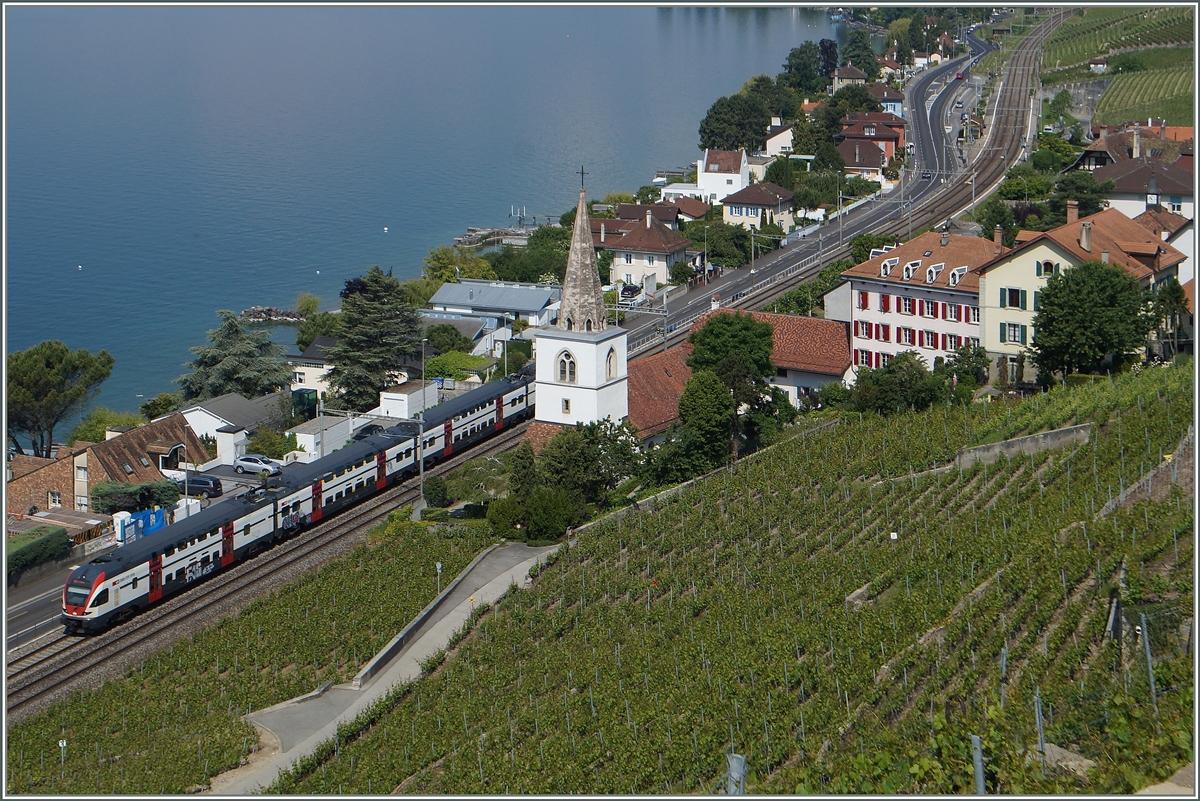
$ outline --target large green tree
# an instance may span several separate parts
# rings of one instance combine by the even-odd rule
[[[998,224],[1002,230],[1002,240],[1005,247],[1010,247],[1014,244],[1018,228],[1012,209],[998,197],[992,196],[982,203],[978,208],[975,215],[977,221],[981,227],[979,236],[988,239],[993,238],[995,228]]]
[[[237,393],[247,398],[254,398],[277,390],[291,382],[291,371],[283,357],[285,350],[283,346],[271,341],[269,330],[252,330],[243,325],[234,312],[220,309],[216,314],[223,320],[219,327],[208,332],[209,345],[196,346],[189,350],[197,357],[184,365],[193,371],[175,379],[181,386],[184,400],[203,400],[229,393]]]
[[[819,46],[811,40],[803,42],[800,46],[791,49],[783,66],[785,71],[779,76],[786,85],[797,92],[812,95],[823,93],[828,85],[828,79],[821,74],[821,58]]]
[[[700,149],[712,148],[726,150],[740,149],[759,150],[765,145],[766,129],[770,121],[770,112],[759,98],[741,94],[716,99],[699,126]]]
[[[1178,336],[1184,320],[1190,313],[1185,292],[1175,277],[1171,277],[1156,286],[1153,302],[1154,319],[1159,329],[1160,342],[1169,340],[1172,344],[1171,355],[1178,353]]]
[[[769,115],[778,116],[784,120],[791,120],[800,108],[800,100],[791,89],[784,84],[777,82],[766,75],[758,75],[750,79],[743,88],[742,93],[750,97],[758,99],[768,111]]]
[[[607,505],[609,494],[622,479],[634,473],[640,462],[640,452],[635,432],[626,424],[606,419],[562,430],[547,443],[538,462],[539,485],[556,487],[577,495],[587,502]]]
[[[430,325],[424,333],[430,344],[439,354],[455,351],[470,354],[474,347],[474,342],[458,330],[454,325],[447,323]]]
[[[486,260],[463,248],[442,245],[431,249],[424,260],[423,269],[425,276],[443,282],[458,282],[461,278],[482,279],[493,279],[497,277],[493,268]]]
[[[1030,351],[1041,372],[1066,374],[1096,370],[1107,354],[1122,356],[1142,346],[1149,327],[1149,319],[1145,313],[1143,294],[1136,280],[1116,265],[1091,260],[1050,277],[1040,295]]]
[[[649,481],[661,486],[685,481],[712,470],[725,462],[729,454],[729,443],[734,413],[734,403],[732,393],[715,373],[706,369],[693,372],[679,400],[679,422],[668,429],[665,441],[648,454],[645,464],[645,473]]]
[[[399,283],[388,271],[386,275],[378,265],[373,265],[364,277],[348,280],[343,290],[339,341],[326,354],[331,366],[327,377],[331,387],[345,407],[359,411],[367,411],[377,405],[379,392],[396,381],[399,376],[401,358],[416,356],[420,351],[420,318],[415,308],[406,303]]]
[[[859,367],[850,400],[851,408],[862,412],[871,411],[886,414],[913,409],[920,411],[927,408],[936,401],[946,399],[948,391],[946,377],[931,373],[915,351],[905,351],[895,356],[886,366],[879,368]]]
[[[839,62],[838,51],[838,46],[835,40],[824,38],[818,42],[818,48],[820,56],[820,75],[825,78],[830,78],[834,69],[838,66]]]
[[[104,407],[97,407],[90,410],[72,430],[68,438],[68,444],[72,445],[80,441],[92,443],[103,442],[106,438],[106,432],[109,427],[120,426],[130,426],[135,427],[148,422],[141,414],[122,412]]]
[[[871,41],[870,34],[865,30],[857,28],[851,31],[846,44],[841,53],[842,65],[852,65],[866,73],[868,82],[876,81],[880,73],[880,66],[876,59],[876,53]]]
[[[1085,170],[1074,170],[1064,174],[1056,181],[1054,189],[1047,202],[1050,213],[1046,218],[1049,227],[1065,224],[1066,218],[1066,205],[1069,200],[1078,200],[1080,218],[1095,214],[1104,208],[1105,201],[1116,185],[1112,178],[1098,183],[1093,174]]]
[[[25,453],[19,437],[28,436],[34,456],[49,457],[56,427],[79,412],[99,392],[100,386],[111,374],[115,361],[107,351],[102,350],[94,355],[84,349],[72,351],[61,341],[45,341],[26,350],[8,354],[6,388],[7,436],[18,452]]]

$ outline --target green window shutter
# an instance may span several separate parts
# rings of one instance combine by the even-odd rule
[[[1007,341],[1006,336],[1007,332],[1007,328],[1005,323],[1000,323],[999,342],[1004,343]]]
[[[1023,345],[1027,344],[1027,325],[1020,325],[1020,343]]]
[[[1042,275],[1042,264],[1040,261],[1035,263],[1035,270],[1036,276],[1041,277]]]
[[[1040,291],[1035,291],[1033,301],[1033,311],[1040,311]]]
[[[1027,309],[1027,291],[1023,289],[1020,292],[1020,308],[1023,310]]]
[[[1007,292],[1006,288],[1000,288],[1000,300],[999,305],[1002,309],[1006,307],[1007,296]]]
[[[1053,273],[1057,276],[1060,272],[1060,263],[1055,262],[1053,269]]]

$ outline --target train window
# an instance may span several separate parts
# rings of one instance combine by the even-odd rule
[[[246,524],[243,528],[243,536],[250,536],[251,532],[251,528],[252,524]]]
[[[200,560],[201,565],[206,565],[210,563],[210,558],[208,554],[204,554]]]
[[[175,546],[169,546],[164,549],[164,556],[172,556],[175,552]]]
[[[333,477],[333,473],[331,472],[324,475],[322,480],[326,482],[330,481]]]
[[[90,606],[91,608],[95,608],[108,602],[109,598],[109,591],[106,587],[98,593],[93,600]]]
[[[132,589],[137,589],[138,583],[138,578],[136,575],[132,577],[131,585],[130,585]]]
[[[413,448],[407,448],[404,453],[405,457],[408,458],[412,458]]]

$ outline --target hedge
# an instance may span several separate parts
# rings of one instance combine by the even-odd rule
[[[12,576],[27,567],[38,564],[63,556],[71,550],[72,543],[63,527],[41,525],[31,530],[26,536],[33,535],[33,539],[18,545],[6,554],[6,570],[8,576]]]

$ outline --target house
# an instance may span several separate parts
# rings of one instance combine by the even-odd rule
[[[918,71],[923,70],[930,65],[930,58],[928,53],[922,51],[912,50],[913,62],[913,69]]]
[[[783,124],[780,117],[771,117],[771,125],[768,126],[765,145],[765,153],[770,156],[792,153],[793,134],[793,124]]]
[[[898,353],[915,350],[928,367],[933,368],[935,357],[947,357],[964,344],[978,344],[981,340],[977,267],[993,259],[999,246],[994,240],[929,231],[906,243],[872,252],[871,258],[842,272],[843,282],[825,295],[826,319],[842,321],[849,326],[854,367],[884,367]]]
[[[645,206],[643,223],[635,225],[615,240],[605,245],[613,252],[613,261],[610,270],[610,280],[614,282],[619,280],[627,284],[643,284],[647,275],[654,275],[658,285],[670,283],[670,270],[674,263],[687,260],[686,249],[690,242],[655,218],[651,206]]]
[[[328,336],[316,336],[300,355],[290,354],[285,357],[292,372],[291,390],[310,389],[316,391],[319,396],[325,396],[329,390],[327,376],[330,365],[326,355],[327,350],[336,344],[336,338]]]
[[[1093,58],[1088,61],[1089,70],[1094,73],[1099,74],[1105,73],[1107,68],[1107,59],[1104,57],[1096,57],[1098,58]]]
[[[521,319],[533,327],[548,325],[556,319],[560,301],[561,287],[552,285],[524,283],[482,279],[463,279],[456,283],[448,282],[442,285],[430,300],[429,308],[434,311],[455,313],[512,320]]]
[[[744,150],[730,151],[706,149],[703,157],[697,161],[697,184],[700,195],[698,199],[711,204],[720,203],[725,196],[741,190],[750,184],[750,172],[748,156]]]
[[[678,219],[684,222],[688,222],[705,217],[711,208],[709,205],[690,197],[681,197],[671,201],[670,205],[675,206],[678,210]]]
[[[1039,296],[1049,276],[1087,261],[1101,261],[1118,265],[1147,288],[1176,275],[1185,255],[1116,209],[1106,209],[1081,220],[1078,216],[1078,202],[1068,200],[1066,224],[1046,232],[1019,232],[1016,246],[978,268],[982,343],[993,360],[993,377],[1005,372],[1010,381],[1020,380],[1024,352],[1035,335],[1033,320],[1039,305]]]
[[[812,101],[808,98],[803,98],[801,105],[801,111],[811,120],[813,114],[817,109],[826,105],[825,101]]]
[[[1192,280],[1195,272],[1194,268],[1195,260],[1194,255],[1196,235],[1194,229],[1194,220],[1189,219],[1171,235],[1167,242],[1183,254],[1185,258],[1178,266],[1178,279],[1182,284]]]
[[[173,413],[143,425],[122,430],[110,429],[104,442],[82,443],[60,449],[57,460],[45,460],[30,471],[15,476],[5,487],[6,507],[9,512],[28,514],[35,506],[37,511],[60,508],[85,512],[89,510],[91,490],[102,481],[140,483],[184,476],[179,466],[186,461],[192,468],[209,460],[205,447],[182,413]]]
[[[637,430],[639,439],[644,442],[659,441],[671,423],[678,419],[678,401],[691,375],[691,369],[686,363],[692,352],[692,345],[685,341],[678,346],[644,356],[628,363],[628,419]]]
[[[1127,217],[1134,218],[1151,208],[1159,206],[1166,210],[1189,219],[1194,218],[1193,172],[1159,160],[1142,156],[1098,167],[1093,173],[1098,184],[1111,179],[1116,184],[1107,197],[1110,207],[1120,210]]]
[[[793,192],[770,182],[762,182],[753,184],[738,192],[727,196],[723,202],[723,221],[729,224],[738,225],[748,229],[759,229],[765,224],[776,223],[786,231],[794,225],[793,204]]]
[[[845,163],[845,171],[847,175],[859,176],[868,180],[879,182],[882,186],[885,182],[883,171],[887,164],[887,159],[883,150],[869,142],[858,139],[846,139],[836,146]]]
[[[1080,169],[1091,171],[1114,163],[1146,157],[1174,164],[1187,153],[1189,160],[1184,166],[1191,170],[1190,158],[1193,148],[1189,129],[1174,129],[1174,136],[1182,136],[1184,131],[1189,134],[1186,139],[1171,139],[1171,130],[1163,123],[1159,125],[1156,133],[1154,127],[1143,128],[1140,123],[1131,123],[1126,126],[1114,127],[1100,126],[1092,142],[1088,144],[1069,170]]]
[[[765,175],[767,167],[775,160],[776,156],[759,154],[751,154],[747,156],[748,167],[752,182],[765,180]]]
[[[845,86],[856,85],[862,85],[866,83],[867,76],[865,72],[851,64],[848,64],[834,69],[831,75],[832,81],[831,90],[831,94],[835,93]]]
[[[1160,236],[1163,241],[1169,241],[1175,233],[1189,222],[1187,218],[1169,211],[1158,204],[1147,209],[1132,219],[1155,235]]]
[[[193,404],[178,411],[186,420],[189,427],[197,436],[213,438],[217,445],[216,463],[231,465],[238,456],[244,455],[246,442],[261,425],[267,424],[292,411],[292,393],[285,389],[253,399],[248,399],[236,393],[230,393]]]
[[[928,55],[928,64],[931,66],[939,65],[943,59],[942,53],[936,51],[932,52]]]
[[[946,33],[941,33],[937,39],[937,41],[940,53],[948,55],[953,55],[957,46],[955,40]]]
[[[905,136],[906,120],[888,112],[855,112],[841,119],[840,123],[842,127],[841,136],[848,140],[859,140],[868,142],[882,149],[888,159],[893,158],[898,150],[903,151],[905,144]]]
[[[904,94],[882,83],[867,84],[868,93],[883,106],[883,112],[891,114],[903,120],[904,116],[903,104]]]
[[[590,218],[589,223],[592,237],[593,245],[597,250],[610,248],[613,241],[619,238],[640,224],[644,220],[638,219]]]
[[[901,80],[904,76],[904,68],[902,64],[890,58],[882,57],[876,59],[880,66],[880,76],[886,81],[896,81]]]

